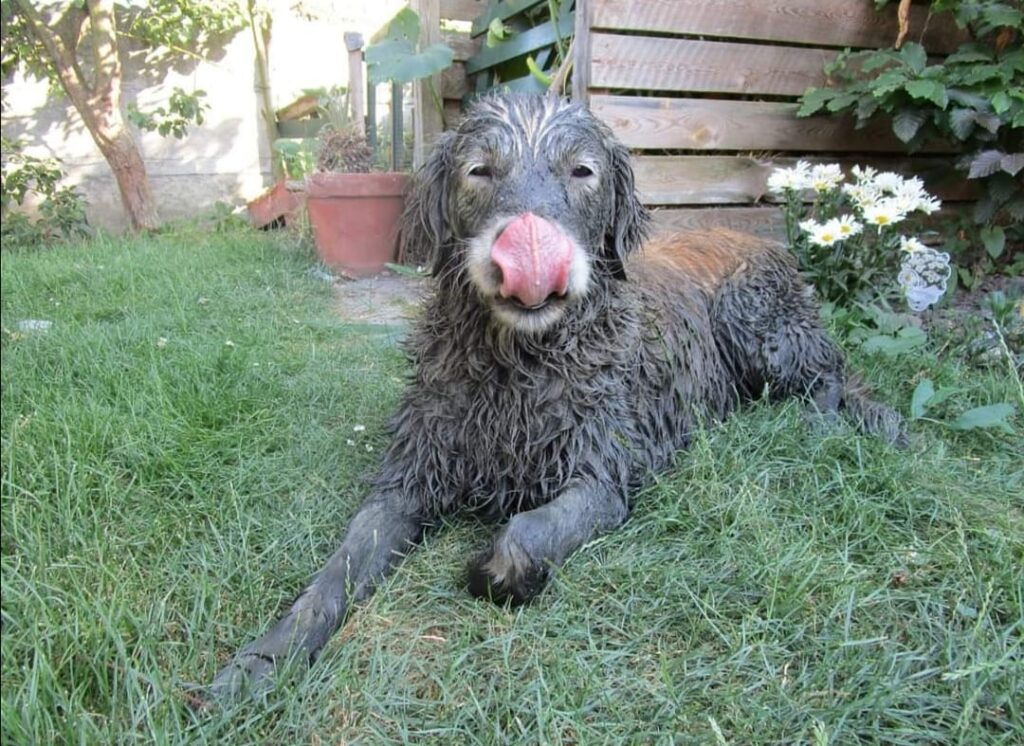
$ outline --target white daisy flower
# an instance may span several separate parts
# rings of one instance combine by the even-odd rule
[[[767,182],[768,189],[775,193],[781,193],[788,190],[801,191],[809,187],[809,178],[810,164],[800,160],[795,167],[787,169],[775,169],[770,175]]]
[[[861,167],[859,164],[852,167],[851,172],[858,184],[869,183],[873,182],[877,174],[877,170],[869,166]]]
[[[898,191],[904,183],[903,177],[894,172],[881,172],[874,177],[873,184],[878,188],[887,192],[894,193]]]
[[[837,225],[840,236],[845,239],[861,232],[863,225],[857,221],[853,215],[846,214],[841,216],[837,220]]]
[[[864,218],[865,222],[876,226],[882,228],[888,227],[905,220],[906,214],[899,205],[886,198],[864,208]]]
[[[910,253],[923,251],[928,248],[915,237],[900,236],[900,247],[901,251]]]
[[[941,201],[933,196],[925,194],[917,202],[914,208],[916,211],[920,211],[928,215],[932,214],[939,210],[941,206]]]
[[[844,177],[841,169],[838,164],[818,164],[811,169],[809,179],[809,186],[819,193],[831,191],[840,185]]]
[[[853,185],[849,184],[843,184],[842,190],[853,203],[857,207],[863,210],[870,206],[875,204],[881,197],[881,191],[870,184],[858,184]]]
[[[840,222],[836,219],[832,219],[822,225],[815,225],[814,230],[809,233],[809,241],[816,246],[829,247],[842,240],[846,237],[841,235]]]

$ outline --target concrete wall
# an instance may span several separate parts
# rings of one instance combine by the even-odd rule
[[[244,29],[222,44],[208,60],[188,62],[173,69],[149,63],[139,51],[125,53],[124,103],[134,102],[144,111],[165,104],[175,87],[206,90],[205,101],[210,107],[202,127],[193,127],[182,141],[149,133],[136,133],[163,220],[195,216],[220,201],[239,205],[257,195],[270,180],[271,151],[260,123],[253,41],[249,29]],[[358,31],[369,37],[403,5],[402,0],[344,0],[340,2],[275,0],[270,5],[273,22],[270,49],[271,85],[275,108],[287,104],[304,89],[347,84],[347,55],[343,41],[344,31]],[[2,119],[3,134],[26,142],[26,154],[61,159],[70,183],[76,185],[89,202],[89,220],[95,225],[114,230],[124,229],[126,222],[113,176],[75,110],[63,95],[49,91],[47,83],[19,74],[3,83],[5,104]]]

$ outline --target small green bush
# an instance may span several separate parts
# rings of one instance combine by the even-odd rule
[[[0,224],[0,236],[5,247],[18,248],[50,243],[56,240],[88,235],[90,231],[86,217],[84,198],[72,187],[59,185],[64,175],[57,160],[39,158],[23,154],[20,142],[2,136],[2,168],[0,172],[0,212],[3,218]],[[17,205],[22,205],[26,197],[34,193],[40,196],[39,217],[33,220],[24,213],[10,209]]]

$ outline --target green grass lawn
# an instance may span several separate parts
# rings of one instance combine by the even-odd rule
[[[808,423],[798,405],[757,405],[703,436],[637,503],[628,525],[575,554],[536,604],[512,611],[469,597],[463,569],[494,529],[471,518],[456,518],[355,613],[307,676],[287,682],[262,706],[250,703],[198,717],[186,707],[188,682],[207,682],[232,652],[264,629],[335,547],[384,443],[384,425],[408,373],[393,330],[346,325],[331,312],[330,286],[310,275],[310,257],[272,236],[184,231],[146,239],[112,240],[2,257],[2,734],[3,744],[228,743],[318,744],[367,743],[1021,744],[1024,740],[1024,453],[1021,437],[994,430],[960,432],[918,421],[910,449],[897,452],[844,426],[825,431]],[[882,397],[904,410],[919,378],[965,387],[950,410],[1016,399],[1016,383],[1006,366],[973,369],[959,357],[962,341],[951,337],[912,355],[855,359]],[[49,331],[20,330],[25,320],[52,321]]]

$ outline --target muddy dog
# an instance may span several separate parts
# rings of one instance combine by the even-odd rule
[[[637,198],[628,150],[585,107],[552,98],[523,96],[486,98],[472,109],[457,130],[443,135],[419,174],[403,223],[407,247],[431,258],[435,287],[407,344],[415,371],[392,423],[393,437],[367,499],[352,520],[341,546],[286,613],[264,636],[242,648],[217,675],[208,692],[215,698],[269,687],[277,667],[289,659],[312,661],[347,614],[416,543],[434,518],[465,508],[505,521],[490,546],[470,567],[470,592],[500,602],[525,602],[541,590],[550,573],[587,540],[621,525],[629,513],[629,496],[665,467],[701,423],[721,420],[742,401],[763,395],[805,397],[825,413],[845,410],[860,427],[894,442],[901,437],[899,415],[869,399],[846,373],[842,354],[822,329],[812,290],[801,281],[789,252],[773,243],[729,231],[705,231],[644,242],[650,216]]]

